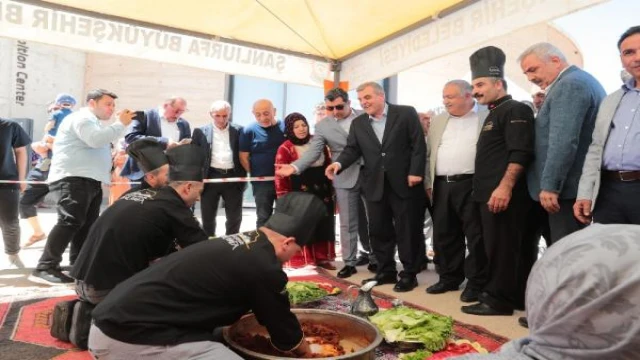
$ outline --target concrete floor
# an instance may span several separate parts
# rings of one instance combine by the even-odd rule
[[[513,316],[483,317],[468,315],[461,312],[460,306],[465,305],[458,300],[461,291],[451,292],[439,295],[425,294],[426,287],[438,281],[432,263],[427,271],[421,272],[418,276],[419,286],[411,292],[405,293],[396,293],[392,291],[393,285],[385,285],[377,287],[379,291],[452,317],[461,322],[482,326],[495,333],[508,338],[518,338],[527,335],[528,331],[517,324],[517,318],[524,313],[516,312]],[[54,296],[74,293],[72,288],[68,286],[47,287],[29,282],[27,278],[36,265],[46,241],[42,241],[20,251],[20,257],[25,266],[25,269],[18,269],[8,266],[6,257],[0,257],[0,303],[9,299],[31,298],[37,296]],[[56,222],[56,214],[53,209],[40,209],[39,214],[43,228],[47,233]],[[255,210],[251,208],[246,208],[243,213],[243,223],[240,231],[255,229]],[[365,267],[360,267],[357,274],[346,280],[359,284],[361,280],[372,276]],[[31,234],[31,230],[26,222],[21,221],[21,243],[25,243]],[[223,232],[224,226],[224,217],[222,209],[217,224],[219,233]],[[68,251],[64,256],[62,265],[66,265],[68,261]],[[342,264],[338,258],[335,264],[339,270]],[[198,209],[195,214],[200,214]]]

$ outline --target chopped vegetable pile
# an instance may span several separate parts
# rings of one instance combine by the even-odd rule
[[[414,352],[400,355],[400,359],[405,360],[422,360],[429,359],[433,354],[430,352],[426,350],[421,350]]]
[[[382,333],[387,342],[396,342],[400,341],[411,342],[419,342],[424,344],[426,350],[433,352],[443,349],[447,343],[447,339],[451,336],[453,329],[453,321],[452,317],[438,315],[402,306],[380,312],[370,317],[370,321],[375,324]]]
[[[328,291],[322,288],[317,284],[313,282],[298,281],[294,282],[287,282],[286,288],[288,292],[290,303],[294,305],[308,302],[318,300],[328,295],[329,293]]]

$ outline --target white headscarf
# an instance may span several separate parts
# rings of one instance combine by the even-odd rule
[[[549,248],[535,265],[528,280],[526,296],[530,335],[525,338],[506,343],[498,354],[461,356],[455,359],[512,359],[562,360],[603,359],[627,360],[640,359],[640,225],[600,225],[596,224],[563,239]]]

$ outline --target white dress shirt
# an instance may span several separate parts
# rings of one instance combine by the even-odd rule
[[[226,129],[221,130],[214,125],[213,128],[213,136],[211,150],[211,161],[210,166],[219,169],[234,169],[233,156],[230,144],[229,124],[224,128]]]
[[[475,166],[476,146],[479,135],[479,121],[476,104],[473,109],[466,114],[460,117],[450,116],[444,131],[437,151],[437,155],[435,167],[435,175],[438,176],[468,174],[474,174],[475,170]]]
[[[161,136],[177,142],[180,140],[180,131],[177,125],[177,121],[170,122],[162,115],[164,111],[162,108],[159,108],[161,131]]]

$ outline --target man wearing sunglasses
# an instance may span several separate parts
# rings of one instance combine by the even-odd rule
[[[375,273],[377,269],[377,263],[371,250],[368,232],[368,224],[361,192],[360,178],[361,161],[357,161],[338,175],[333,181],[339,209],[340,229],[340,237],[343,260],[346,266],[338,272],[337,277],[346,278],[357,273],[356,266],[369,264],[368,269]],[[323,152],[325,146],[329,147],[334,160],[338,157],[346,145],[348,135],[352,121],[362,113],[351,108],[348,93],[339,88],[334,88],[325,94],[325,109],[328,117],[331,121],[325,120],[316,124],[314,136],[310,142],[311,147],[301,158],[290,165],[277,165],[276,174],[280,176],[288,176],[301,173],[314,163]],[[364,250],[358,259],[358,237]]]
[[[185,119],[181,117],[187,110],[187,103],[185,99],[180,97],[173,97],[165,100],[163,104],[158,107],[144,111],[144,116],[139,116],[137,112],[125,136],[125,141],[127,146],[136,140],[147,137],[152,137],[158,140],[165,150],[172,148],[179,145],[191,143],[191,131],[189,123]],[[143,181],[144,173],[133,159],[129,157],[120,175],[128,178],[132,181]]]

